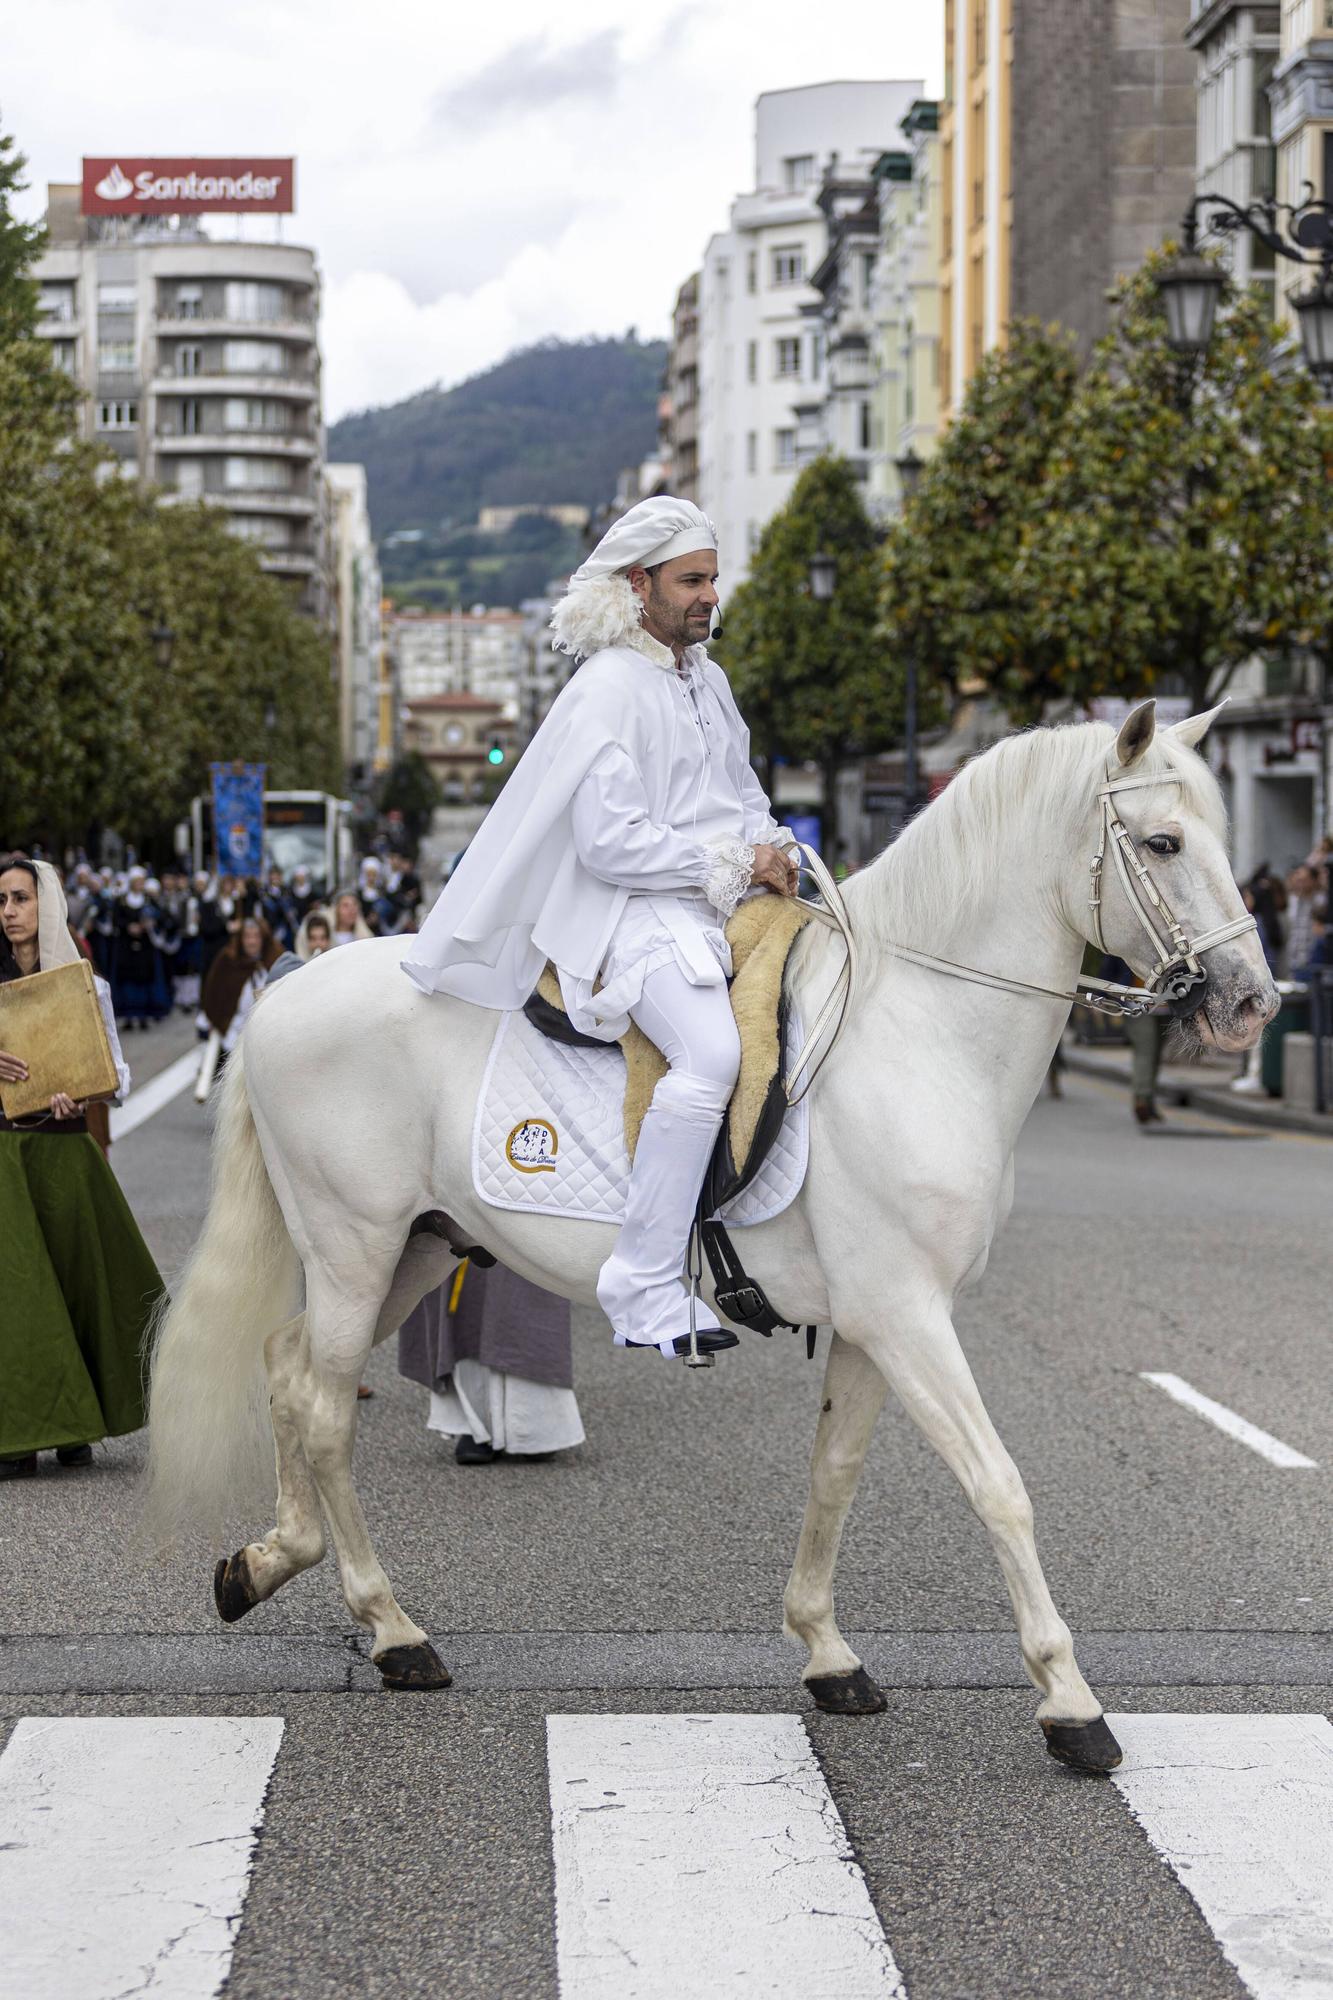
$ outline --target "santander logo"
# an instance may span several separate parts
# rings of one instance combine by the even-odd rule
[[[123,172],[118,164],[114,164],[111,169],[96,185],[96,193],[102,198],[109,201],[118,201],[132,198],[135,192],[134,184]]]

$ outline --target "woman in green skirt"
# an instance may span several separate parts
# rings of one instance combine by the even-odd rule
[[[46,1114],[16,1122],[0,1120],[0,1480],[34,1476],[38,1450],[53,1449],[61,1466],[90,1464],[92,1441],[133,1432],[144,1424],[144,1339],[163,1284],[118,1183],[87,1127],[82,1106],[59,1094]],[[11,854],[0,859],[0,983],[77,960],[81,954],[69,931],[63,887],[50,864]],[[106,983],[96,983],[123,1097],[129,1086]],[[23,1080],[28,1071],[21,1058],[0,1048],[0,1082]]]

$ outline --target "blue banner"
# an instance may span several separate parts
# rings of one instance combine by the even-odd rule
[[[264,812],[263,799],[266,765],[237,762],[210,764],[218,872],[259,877],[263,862]]]

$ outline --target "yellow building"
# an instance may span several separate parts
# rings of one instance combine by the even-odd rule
[[[1011,250],[1013,222],[1011,117],[1013,45],[1012,0],[945,0],[945,91],[940,124],[940,182],[942,249],[940,290],[941,400],[946,412],[955,407],[985,352],[1001,341],[1011,312]]]

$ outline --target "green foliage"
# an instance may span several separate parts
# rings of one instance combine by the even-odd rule
[[[414,847],[428,826],[434,809],[442,802],[440,788],[425,758],[417,752],[406,752],[385,776],[378,803],[379,813],[400,812]]]
[[[0,343],[6,344],[34,332],[38,321],[38,288],[28,273],[45,240],[43,225],[23,223],[12,212],[12,197],[27,187],[23,176],[26,163],[11,136],[0,132]]]
[[[641,460],[653,449],[665,344],[626,338],[569,343],[551,340],[518,353],[450,390],[430,389],[395,405],[347,416],[329,429],[329,458],[356,460],[366,465],[374,530],[381,539],[398,526],[417,526],[432,530],[474,522],[481,506],[529,503],[601,505],[614,490],[620,470]]]
[[[524,599],[541,595],[550,580],[568,572],[582,560],[585,545],[579,531],[540,515],[520,516],[505,534],[484,534],[471,526],[442,533],[424,533],[419,540],[383,545],[381,557],[385,594],[397,605],[415,605],[427,609],[468,608],[475,604],[517,607]]]
[[[767,524],[746,579],[725,602],[725,639],[719,651],[756,748],[765,755],[819,761],[826,771],[826,797],[833,801],[832,772],[845,756],[878,752],[899,739],[902,720],[902,677],[876,629],[880,564],[876,534],[847,461],[825,455],[801,472],[785,505]],[[809,592],[809,563],[818,551],[837,557],[836,589],[830,602],[818,602]]]
[[[50,364],[45,344],[22,331],[0,341],[0,845],[83,840],[98,823],[111,823],[145,843],[183,814],[193,793],[206,787],[209,760],[237,756],[268,761],[273,785],[336,788],[340,774],[330,644],[294,607],[282,585],[262,571],[256,552],[230,535],[224,517],[200,505],[165,507],[119,474],[107,457],[74,438],[78,393]],[[158,665],[152,633],[163,624],[175,633],[170,667]],[[0,244],[6,240],[5,188],[0,185]],[[278,717],[272,733],[263,727],[270,699]]]
[[[1113,327],[1080,379],[1060,338],[1029,325],[1014,327],[1009,348],[988,358],[886,551],[885,620],[955,685],[975,676],[1018,721],[1037,720],[1051,702],[1081,705],[1100,695],[1140,696],[1169,678],[1183,685],[1196,709],[1220,698],[1236,669],[1257,650],[1322,645],[1333,615],[1333,544],[1326,498],[1333,466],[1333,424],[1298,356],[1276,334],[1258,297],[1232,295],[1203,361],[1186,363],[1168,347],[1155,281],[1170,246],[1120,288]]]

